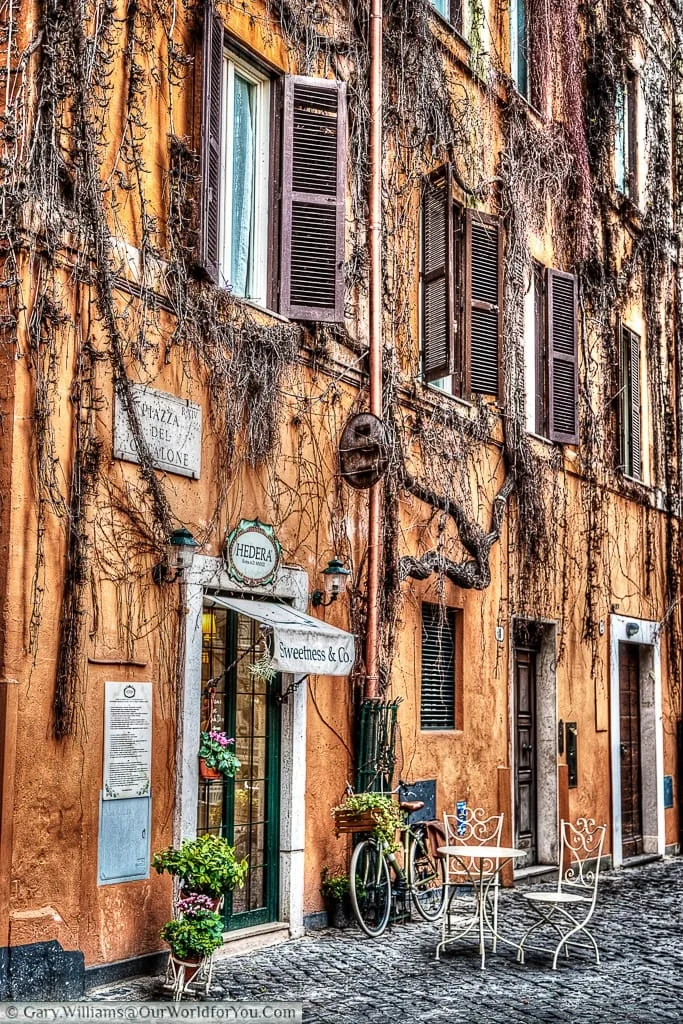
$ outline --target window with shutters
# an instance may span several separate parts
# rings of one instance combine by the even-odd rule
[[[431,0],[432,5],[435,9],[459,34],[463,34],[463,0]]]
[[[532,261],[527,289],[524,298],[524,352],[525,374],[526,423],[528,432],[547,438],[549,433],[548,359],[545,284],[543,268],[537,261]]]
[[[473,210],[463,210],[453,199],[453,171],[451,165],[445,165],[428,178],[424,187],[422,213],[422,352],[423,376],[426,381],[455,395],[468,399],[474,394],[499,397],[501,380],[502,298],[502,234],[499,219]]]
[[[267,283],[270,80],[235,55],[226,52],[223,63],[222,100],[223,117],[221,155],[221,182],[224,186],[220,214],[220,242],[219,283],[240,297],[246,297],[266,306]]]
[[[420,727],[423,731],[434,730],[454,730],[462,724],[456,721],[457,712],[456,675],[456,649],[460,610],[424,603],[422,608],[421,690],[420,705]]]
[[[529,33],[528,0],[510,0],[510,62],[511,76],[519,93],[527,99],[531,101],[531,91],[529,61]]]
[[[212,281],[243,297],[295,319],[338,322],[344,319],[344,248],[346,140],[346,88],[343,82],[299,76],[274,77],[227,46],[221,20],[207,3],[204,20],[202,102],[202,192],[199,261]]]
[[[638,201],[638,150],[637,127],[637,77],[633,74],[629,74],[623,83],[618,83],[617,87],[615,107],[615,182],[617,190],[634,201]]]
[[[620,352],[619,371],[618,415],[619,429],[619,469],[626,475],[636,479],[642,479],[641,441],[640,376],[640,336],[621,324],[619,330],[619,348]]]

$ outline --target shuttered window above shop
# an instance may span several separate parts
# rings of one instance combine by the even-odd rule
[[[221,21],[207,3],[204,24],[202,96],[202,189],[199,260],[209,278],[235,295],[276,310],[293,319],[339,322],[344,318],[344,239],[346,175],[346,88],[343,82],[298,76],[278,77],[239,51],[232,52]]]
[[[619,368],[619,395],[618,410],[619,432],[619,469],[626,475],[636,479],[642,479],[641,431],[640,380],[640,337],[621,323],[618,328],[620,357]]]
[[[425,731],[434,730],[454,730],[456,726],[456,622],[457,610],[424,603],[422,607],[421,684],[420,713],[420,728]]]
[[[422,213],[422,366],[424,379],[451,393],[467,399],[476,394],[499,397],[501,385],[502,337],[502,270],[503,250],[502,233],[499,219],[474,210],[463,210],[453,199],[453,169],[449,163],[432,174],[424,182]]]

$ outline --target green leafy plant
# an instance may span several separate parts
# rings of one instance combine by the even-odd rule
[[[233,778],[242,764],[231,748],[236,741],[232,738],[228,738],[224,732],[213,730],[200,732],[200,744],[198,756],[205,760],[207,766],[218,771],[227,777]]]
[[[238,860],[235,855],[234,847],[229,844],[227,840],[215,835],[206,834],[191,840],[185,840],[179,848],[170,847],[155,854],[151,864],[158,873],[166,872],[180,879],[182,888],[188,892],[203,894],[217,898],[225,892],[242,886],[246,877],[248,866],[246,859]]]
[[[326,899],[342,902],[348,896],[350,887],[349,877],[345,872],[339,871],[331,872],[329,868],[326,866],[322,868],[321,877],[320,894]]]
[[[173,920],[164,925],[161,931],[161,938],[170,945],[173,956],[180,960],[191,960],[208,956],[223,944],[223,925],[220,915],[214,911],[203,909],[197,909],[177,919]]]
[[[332,809],[333,815],[338,811],[353,812],[372,811],[375,822],[374,834],[385,846],[389,851],[397,849],[399,845],[396,841],[396,831],[404,827],[404,814],[390,796],[378,793],[359,793],[349,795],[342,804]]]

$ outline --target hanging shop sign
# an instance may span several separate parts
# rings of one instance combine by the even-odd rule
[[[152,710],[152,683],[105,682],[104,775],[103,800],[125,799],[149,795],[151,782]]]
[[[229,576],[240,584],[248,586],[264,586],[270,584],[276,576],[281,561],[281,547],[272,527],[257,520],[243,520],[227,535],[226,546],[226,562]]]
[[[353,635],[313,617],[281,602],[271,601],[255,601],[214,595],[206,598],[207,605],[228,609],[249,617],[262,624],[272,634],[271,651],[271,665],[274,670],[293,674],[298,676],[310,674],[314,675],[347,676],[351,673],[355,658],[355,644]]]
[[[167,472],[198,479],[200,475],[202,419],[200,406],[187,400],[142,385],[132,384],[130,389],[143,437],[148,447],[154,467]],[[137,463],[141,462],[124,403],[117,393],[115,401],[114,440],[114,458]]]

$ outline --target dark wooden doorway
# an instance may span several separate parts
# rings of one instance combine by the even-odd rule
[[[536,726],[536,651],[530,648],[516,647],[514,653],[515,714],[514,727],[515,761],[515,846],[526,851],[526,856],[516,861],[516,867],[523,867],[537,863],[537,789]]]
[[[619,646],[620,753],[621,785],[622,853],[624,859],[643,853],[642,794],[640,723],[640,646],[621,642]]]

